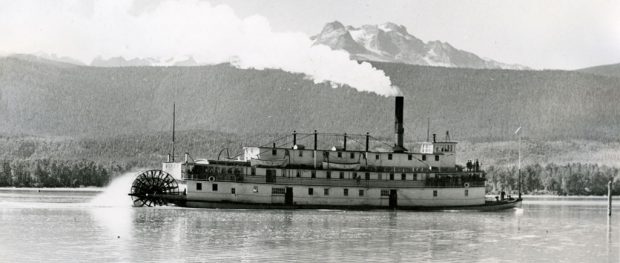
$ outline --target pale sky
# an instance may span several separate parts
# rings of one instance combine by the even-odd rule
[[[346,25],[359,26],[365,24],[376,24],[388,21],[403,25],[408,29],[409,33],[425,41],[439,40],[448,42],[457,48],[472,52],[482,57],[486,57],[507,63],[517,63],[539,69],[551,68],[558,69],[574,69],[605,64],[620,63],[620,1],[614,0],[431,0],[424,1],[406,0],[282,0],[260,1],[234,0],[217,0],[213,3],[224,3],[231,6],[240,16],[260,14],[269,20],[274,30],[301,31],[313,35],[318,33],[326,22],[337,20]]]
[[[61,0],[57,1],[38,0],[0,1],[0,53],[15,53],[44,52],[81,59],[87,63],[95,56],[165,56],[172,57],[193,56],[204,62],[220,62],[233,57],[248,67],[270,67],[284,63],[283,69],[308,74],[306,69],[300,69],[300,62],[327,58],[323,51],[305,50],[294,63],[288,58],[299,53],[294,50],[307,44],[301,39],[319,33],[325,23],[337,20],[346,25],[380,24],[388,21],[405,26],[410,33],[426,42],[436,40],[448,42],[457,48],[505,63],[515,63],[539,69],[573,69],[605,64],[620,63],[620,1],[598,0],[460,0],[456,1],[440,0],[425,1],[397,0],[204,0],[211,4],[205,6],[192,1],[170,4],[165,1],[138,0],[130,1]],[[282,50],[290,48],[290,52],[276,53],[268,50],[270,45]],[[259,31],[270,36],[257,41]],[[256,57],[257,51],[267,53]],[[312,76],[324,73],[309,72]],[[358,72],[364,76],[364,68]]]

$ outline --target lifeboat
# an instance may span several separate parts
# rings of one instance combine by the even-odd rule
[[[251,166],[273,167],[286,167],[288,164],[288,159],[284,158],[286,159],[272,159],[268,160],[262,159],[252,159],[250,160]]]
[[[327,162],[323,161],[322,164],[323,168],[326,169],[346,170],[359,170],[361,166],[361,164],[359,162],[355,163],[341,163],[331,162]]]

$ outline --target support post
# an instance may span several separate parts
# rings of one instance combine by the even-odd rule
[[[369,150],[369,136],[370,138],[369,133],[368,131],[366,134],[366,144],[365,151],[368,152]]]
[[[296,142],[297,134],[295,130],[294,129],[293,134],[293,147],[298,144]]]
[[[317,130],[314,130],[314,150],[316,151],[318,146],[317,145]]]
[[[346,149],[347,145],[347,135],[348,134],[344,133],[344,140],[343,147],[344,151],[348,150]]]
[[[608,216],[611,216],[612,214],[612,180],[610,180],[608,184]]]

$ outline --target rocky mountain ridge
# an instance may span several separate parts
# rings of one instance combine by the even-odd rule
[[[315,45],[323,44],[335,50],[343,50],[348,52],[353,59],[362,60],[432,66],[486,69],[511,69],[520,70],[527,69],[527,67],[514,64],[508,64],[489,59],[484,59],[470,52],[458,49],[446,42],[434,41],[425,42],[410,34],[404,26],[388,22],[380,25],[364,25],[360,27],[346,26],[337,21],[326,24],[320,33],[312,37]]]

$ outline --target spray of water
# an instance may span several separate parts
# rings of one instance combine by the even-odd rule
[[[138,171],[134,171],[123,174],[112,181],[104,190],[104,191],[91,200],[90,205],[97,207],[128,207],[132,205],[132,202],[130,196],[128,196],[132,184],[134,180],[139,173]]]
[[[260,69],[271,68],[302,74],[318,83],[330,83],[335,87],[346,84],[360,91],[373,92],[385,96],[399,95],[399,90],[392,86],[390,78],[367,62],[352,61],[347,52],[331,50],[328,46],[314,45],[307,34],[296,32],[274,32],[266,18],[256,15],[244,18],[238,17],[230,7],[225,5],[213,5],[206,1],[193,0],[183,1],[154,1],[145,6],[145,1],[114,0],[96,1],[61,0],[57,1],[36,0],[0,1],[0,34],[3,38],[0,53],[44,53],[75,58],[86,64],[98,57],[108,58],[115,57],[149,59],[155,59],[162,65],[171,65],[191,59],[200,64],[230,63],[238,67]]]

